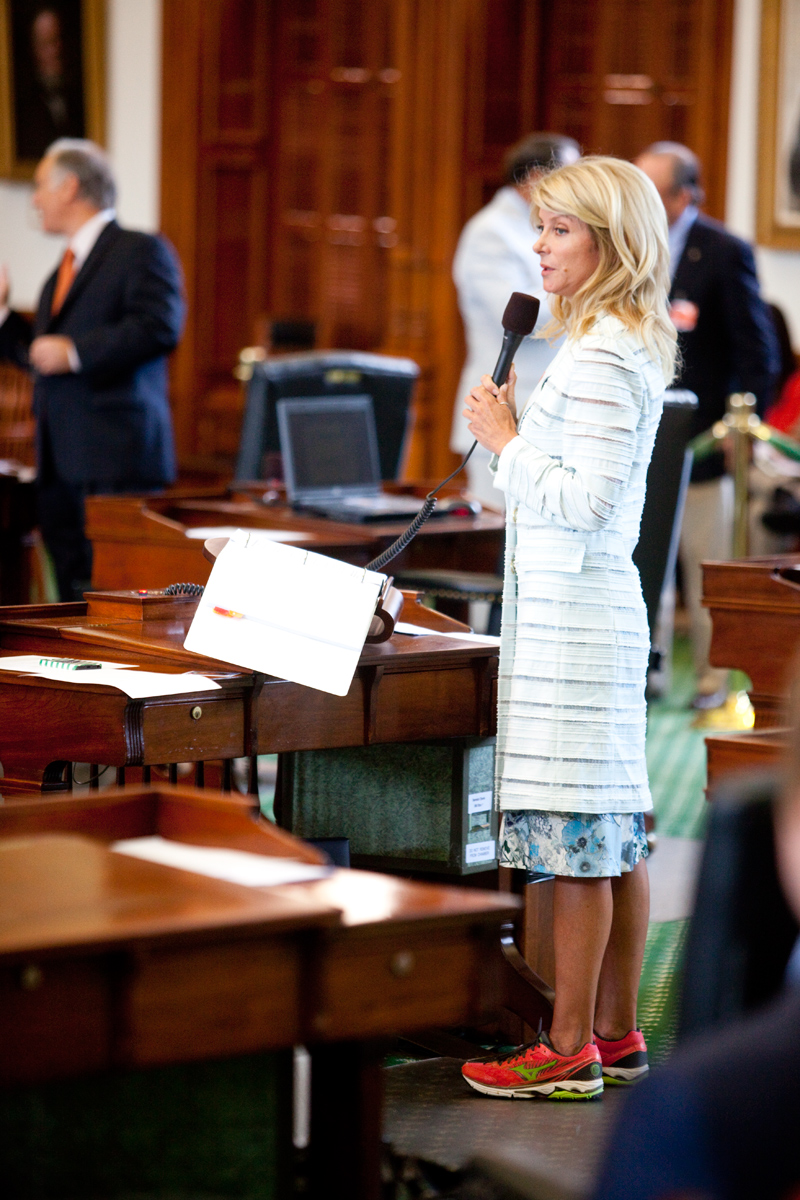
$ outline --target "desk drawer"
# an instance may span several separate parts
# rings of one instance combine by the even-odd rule
[[[135,706],[131,704],[129,718],[131,753],[130,762],[150,764],[234,758],[244,754],[244,700],[241,692],[230,694],[216,692],[193,698],[183,697],[141,701]]]
[[[301,951],[296,938],[274,938],[138,952],[126,993],[120,1061],[129,1065],[150,1065],[235,1055],[290,1045],[300,1041]]]
[[[314,993],[318,1000],[311,1022],[314,1037],[324,1041],[363,1038],[440,1025],[454,1025],[479,1017],[481,1005],[480,960],[487,953],[486,944],[477,933],[464,929],[450,934],[421,929],[391,937],[352,936],[345,941],[333,937],[319,957],[320,969]]]
[[[100,957],[62,961],[44,958],[40,960],[34,955],[27,963],[0,968],[0,1084],[33,1083],[102,1069],[109,1065],[110,1045],[110,986],[108,960]]]

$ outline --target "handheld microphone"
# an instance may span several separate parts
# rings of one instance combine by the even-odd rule
[[[498,387],[506,382],[514,356],[522,340],[533,332],[537,319],[540,303],[539,299],[523,293],[513,292],[503,314],[502,322],[504,333],[501,351],[491,379]],[[459,466],[444,480],[428,494],[419,512],[404,533],[375,559],[366,565],[368,570],[380,571],[404,550],[433,512],[436,505],[436,493],[463,469],[478,444],[475,440],[471,448]]]
[[[492,375],[493,382],[499,387],[506,382],[514,357],[522,340],[533,332],[536,322],[541,302],[536,298],[525,293],[513,292],[505,309],[502,320],[504,332],[501,351]]]

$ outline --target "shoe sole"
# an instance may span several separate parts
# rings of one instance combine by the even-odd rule
[[[568,1081],[547,1083],[517,1088],[504,1089],[480,1083],[466,1076],[462,1076],[471,1087],[482,1094],[510,1099],[534,1099],[541,1098],[551,1100],[573,1101],[601,1099],[603,1094],[603,1079],[590,1081]]]
[[[649,1066],[645,1065],[640,1067],[628,1068],[609,1067],[603,1066],[602,1072],[602,1076],[604,1083],[614,1086],[629,1086],[637,1082],[649,1072]]]

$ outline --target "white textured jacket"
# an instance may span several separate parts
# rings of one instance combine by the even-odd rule
[[[522,413],[517,435],[492,462],[496,485],[506,494],[507,532],[499,690],[497,757],[497,803],[504,810],[535,809],[563,812],[634,812],[651,808],[644,753],[645,719],[644,685],[649,651],[649,634],[639,578],[631,557],[638,538],[648,467],[663,404],[664,383],[661,369],[615,317],[602,317],[584,338],[563,345]]]

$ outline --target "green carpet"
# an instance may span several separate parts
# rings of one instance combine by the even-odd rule
[[[650,1062],[655,1065],[663,1061],[674,1046],[680,997],[680,975],[682,960],[689,924],[688,919],[651,924],[649,928],[639,992],[638,1015],[639,1024],[646,1036]]]
[[[672,685],[667,696],[649,704],[646,750],[648,771],[658,832],[661,836],[700,838],[704,835],[707,812],[704,790],[706,777],[705,731],[691,728],[697,713],[688,707],[694,692],[694,678],[691,661],[691,649],[687,638],[675,637]]]
[[[705,730],[691,728],[696,715],[689,706],[695,688],[689,639],[678,636],[674,642],[672,683],[668,695],[649,704],[646,754],[658,836],[664,837],[700,838],[704,836],[708,813],[704,790],[706,778]],[[665,1059],[674,1044],[680,996],[680,975],[689,922],[682,920],[650,924],[639,994],[639,1022],[647,1038],[651,1062],[658,1063]]]

